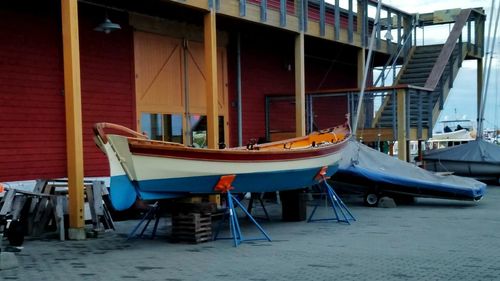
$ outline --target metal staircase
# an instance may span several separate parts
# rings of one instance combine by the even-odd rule
[[[451,89],[453,82],[465,56],[460,54],[458,44],[452,54],[451,58],[448,62],[438,84],[431,94],[424,95],[416,91],[410,91],[408,97],[410,100],[409,115],[410,127],[417,127],[420,123],[422,127],[431,128],[435,121],[432,114],[437,104],[438,110],[442,110],[444,101],[441,97],[446,97]],[[398,79],[395,84],[410,84],[416,86],[424,87],[439,56],[442,50],[444,45],[439,45],[419,46],[415,48],[413,54],[402,71]],[[385,107],[383,107],[378,120],[374,125],[379,128],[389,128],[393,126],[393,119],[395,106],[392,104],[395,102],[392,96],[388,96]]]
[[[432,129],[439,116],[439,112],[443,109],[443,105],[450,91],[453,86],[453,82],[463,62],[467,57],[478,52],[472,51],[470,39],[466,43],[462,42],[462,29],[469,24],[472,9],[465,9],[458,14],[455,20],[453,28],[445,44],[417,46],[413,48],[409,59],[407,59],[393,85],[410,85],[425,88],[425,91],[413,90],[406,92],[406,99],[410,101],[406,104],[407,123],[409,128],[419,128],[420,133],[424,127],[428,129],[428,136],[431,136]],[[387,95],[379,109],[376,113],[371,127],[375,129],[390,128],[394,128],[397,108],[396,101],[396,95]],[[421,134],[417,139],[422,138]]]

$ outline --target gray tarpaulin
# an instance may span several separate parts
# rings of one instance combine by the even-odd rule
[[[379,183],[385,183],[407,187],[417,188],[421,191],[432,189],[439,191],[454,193],[459,193],[474,198],[482,196],[486,188],[485,184],[473,179],[450,175],[444,176],[435,174],[386,154],[380,152],[358,142],[351,140],[343,152],[342,158],[339,168],[339,173],[345,175],[360,176]]]
[[[461,145],[435,150],[429,150],[424,152],[424,159],[433,160],[462,161],[469,162],[484,162],[494,164],[500,164],[500,146],[490,143],[481,139],[473,141]]]

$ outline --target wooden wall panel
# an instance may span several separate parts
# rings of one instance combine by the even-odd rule
[[[205,70],[204,53],[204,47],[203,43],[190,41],[188,45],[188,61],[187,65],[188,69],[188,74],[187,79],[189,87],[189,109],[191,113],[201,114],[206,112],[205,82],[205,78],[204,74]]]
[[[195,41],[187,41],[185,49],[182,40],[164,35],[137,31],[134,34],[134,43],[136,82],[136,96],[138,119],[140,119],[140,112],[161,113],[185,113],[185,82],[188,86],[189,100],[189,114],[206,114],[205,80],[204,43]],[[225,120],[227,121],[227,97],[228,93],[227,82],[227,61],[226,48],[219,46],[217,61],[218,72],[219,114],[226,116]],[[230,130],[225,129],[227,139]]]
[[[203,43],[193,42],[189,42],[188,52],[188,77],[187,77],[189,85],[189,99],[190,111],[193,113],[204,113],[206,110],[205,85],[205,77],[204,50]],[[219,48],[217,51],[218,90],[219,96],[219,115],[224,115],[227,111],[227,57],[225,48]]]
[[[226,48],[219,48],[217,52],[218,58],[217,56],[218,65],[217,63],[218,70],[217,68],[218,76],[218,99],[219,107],[218,109],[219,115],[227,116],[228,108],[228,86],[227,57]],[[227,140],[227,135],[226,138]]]
[[[142,111],[151,112],[182,112],[184,109],[184,101],[183,86],[181,78],[183,70],[182,67],[182,40],[158,35],[150,33],[136,31],[134,34],[134,42],[136,86],[136,96],[137,110],[138,116]]]
[[[2,30],[0,49],[0,181],[28,180],[42,178],[58,178],[66,176],[66,159],[62,43],[59,6],[58,2],[39,1],[28,6],[24,3],[11,3],[15,9],[6,8],[0,10],[0,23]],[[127,26],[127,19],[119,14],[110,14],[114,21],[122,25],[122,31],[106,35],[93,31],[94,25],[102,20],[102,16],[95,12],[94,8],[83,5],[80,10],[80,43],[81,63],[83,136],[85,176],[109,176],[108,163],[102,152],[97,149],[93,140],[92,125],[97,122],[112,122],[134,128],[134,103],[132,33]]]

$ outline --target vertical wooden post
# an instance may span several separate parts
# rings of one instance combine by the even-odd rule
[[[481,58],[479,59],[477,59],[477,112],[476,117],[477,115],[479,119],[480,118],[479,113],[480,115],[480,109],[482,101],[482,97],[483,79],[483,59]],[[478,120],[477,120],[478,122],[480,121]]]
[[[204,44],[206,88],[207,124],[207,140],[208,148],[214,149],[218,147],[219,138],[218,121],[218,101],[217,68],[217,55],[216,32],[216,11],[212,8],[204,17]]]
[[[366,4],[366,0],[358,0],[357,3],[357,14],[356,25],[357,23],[356,31],[360,37],[360,42],[362,47],[366,47],[367,45],[367,35],[368,33],[366,21],[368,20],[366,17],[366,10],[367,6]]]
[[[407,161],[407,157],[406,130],[406,89],[398,89],[397,92],[397,123],[398,133],[397,137],[398,143],[398,157],[400,160]]]
[[[365,65],[366,61],[366,49],[361,47],[358,51],[357,58],[357,86],[360,90],[361,89],[364,78]],[[358,128],[359,124],[363,124],[363,126],[365,121],[364,106],[366,104],[362,104],[362,107],[360,108],[361,112],[357,121],[358,123],[355,128]],[[351,112],[351,122],[355,121],[355,112]],[[363,137],[357,135],[357,132],[353,132],[354,135],[358,137]],[[360,94],[358,91],[357,95],[360,96]],[[364,120],[362,121],[360,123],[360,120]],[[351,125],[354,127],[354,124]],[[353,93],[353,95],[355,94],[357,93]]]
[[[358,50],[357,61],[357,87],[360,88],[361,88],[363,80],[365,64],[366,56],[365,48],[362,48]]]
[[[296,136],[304,136],[306,132],[305,127],[305,73],[304,44],[304,33],[302,32],[296,36],[295,41],[295,106],[296,132]]]
[[[356,32],[359,34],[363,33],[362,32],[363,26],[363,19],[364,15],[365,5],[363,0],[358,0],[357,3],[356,21],[357,27],[355,28],[357,28]]]
[[[69,239],[85,239],[84,222],[84,191],[83,180],[84,178],[82,128],[80,70],[79,40],[78,27],[78,0],[61,0],[63,42],[64,76],[66,124],[67,167],[68,173],[69,220]]]

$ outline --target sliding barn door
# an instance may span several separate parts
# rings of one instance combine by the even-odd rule
[[[201,139],[195,144],[204,146],[203,138],[206,133],[206,108],[204,52],[204,43],[179,39],[156,34],[136,31],[134,35],[134,44],[136,83],[136,100],[138,128],[148,133],[153,139],[182,142],[193,145],[193,138]],[[218,48],[218,92],[220,129],[219,133],[221,142],[228,140],[227,79],[227,61],[225,48]]]

